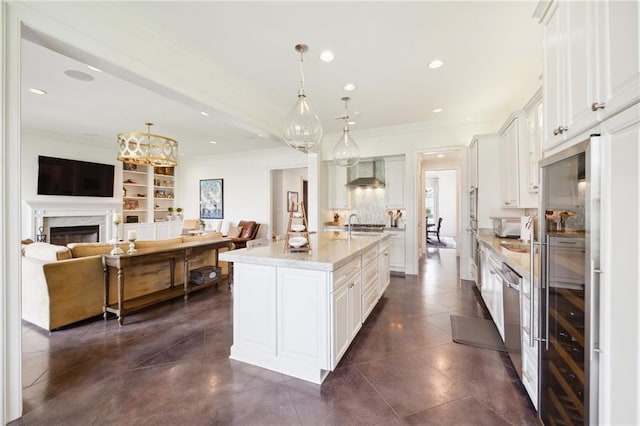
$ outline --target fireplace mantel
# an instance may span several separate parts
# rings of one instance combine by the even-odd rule
[[[110,199],[108,200],[74,201],[65,199],[64,201],[50,200],[24,200],[24,211],[27,217],[28,231],[29,235],[23,237],[35,240],[40,228],[48,232],[48,227],[45,223],[45,219],[62,218],[67,218],[66,222],[73,218],[95,218],[100,222],[100,226],[104,228],[104,232],[101,232],[101,240],[108,241],[113,238],[113,231],[112,220],[115,213],[119,212],[122,206],[122,201]]]

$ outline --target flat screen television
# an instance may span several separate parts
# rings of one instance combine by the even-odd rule
[[[42,195],[53,195],[99,197],[114,197],[114,165],[96,163],[43,156],[38,156],[38,177],[37,194]]]

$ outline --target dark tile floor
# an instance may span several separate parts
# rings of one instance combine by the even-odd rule
[[[186,306],[180,299],[127,317],[123,328],[114,319],[107,322],[98,319],[49,334],[27,324],[23,328],[23,346],[24,417],[15,424],[79,425],[135,424],[140,425],[178,425],[236,424],[243,425],[357,424],[512,425],[536,424],[536,415],[506,356],[498,352],[456,344],[451,341],[449,315],[453,313],[474,316],[486,316],[471,285],[459,280],[455,249],[430,249],[419,276],[393,277],[389,288],[365,324],[337,369],[320,386],[228,359],[232,336],[232,294],[222,287],[218,292],[205,290],[193,296]]]

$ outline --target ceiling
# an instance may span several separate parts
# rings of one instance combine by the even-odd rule
[[[282,120],[294,105],[299,84],[299,54],[294,51],[294,45],[303,41],[311,47],[304,59],[305,86],[309,105],[320,117],[326,134],[340,132],[342,123],[334,117],[344,114],[341,96],[351,95],[352,136],[357,140],[357,131],[411,123],[464,122],[505,119],[516,107],[528,83],[538,75],[542,58],[541,27],[532,16],[536,1],[495,2],[474,1],[428,2],[169,2],[114,2],[112,7],[206,61],[218,70],[232,76],[274,108]],[[161,94],[109,74],[88,69],[85,63],[57,53],[29,40],[24,40],[22,55],[22,123],[25,128],[98,144],[115,144],[115,134],[124,131],[145,131],[144,122],[156,122],[152,132],[178,139],[183,155],[216,154],[281,146],[278,135],[266,130],[261,138],[260,127],[240,126],[234,117],[218,115],[214,109],[194,104],[183,97]],[[93,76],[93,81],[81,81],[65,75],[65,70],[76,70]],[[336,58],[330,63],[321,62],[318,55],[325,49],[331,50]],[[434,58],[445,62],[441,68],[432,70],[427,67]],[[47,96],[34,95],[27,90],[34,87],[46,90]],[[358,88],[348,94],[343,88],[346,83],[354,83]],[[268,123],[271,129],[280,128],[280,122]],[[200,115],[202,108],[209,112],[208,116]],[[72,3],[64,3],[64,7],[74,7]]]

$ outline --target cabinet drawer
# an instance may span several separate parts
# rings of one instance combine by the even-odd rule
[[[378,254],[378,249],[377,247],[373,247],[365,252],[362,256],[362,265],[366,265],[376,259]]]
[[[361,268],[360,258],[359,256],[339,268],[333,272],[332,277],[332,292],[339,288],[347,282],[353,274],[359,272]]]
[[[372,262],[364,266],[363,275],[363,283],[365,291],[371,287],[375,287],[378,279],[378,266],[377,262]]]

